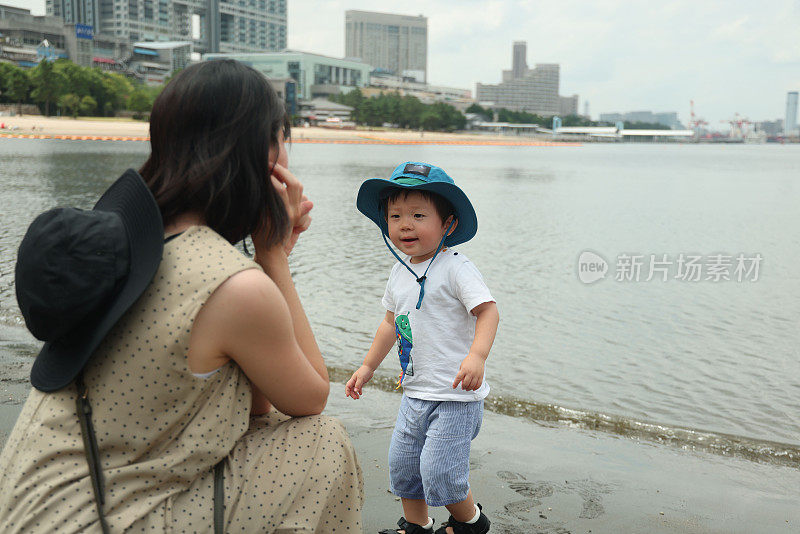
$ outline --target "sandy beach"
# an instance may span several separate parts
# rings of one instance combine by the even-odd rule
[[[470,478],[473,492],[492,521],[491,532],[500,534],[633,533],[757,533],[761,534],[797,532],[800,527],[800,509],[797,505],[797,489],[800,485],[800,473],[795,469],[679,449],[565,426],[536,423],[487,411],[478,437],[473,441]],[[402,513],[400,501],[388,491],[387,452],[400,395],[367,386],[364,399],[356,401],[344,397],[344,384],[333,381],[325,414],[336,416],[344,423],[353,440],[363,471],[365,484],[364,533],[371,533],[393,526]],[[5,442],[29,390],[30,356],[17,354],[0,362],[0,444]],[[436,508],[430,512],[438,524],[447,519],[447,511]],[[13,346],[13,332],[0,327],[5,340],[11,338],[5,348]],[[771,491],[763,491],[762,480],[772,480]]]
[[[486,134],[426,132],[391,129],[371,129],[367,128],[343,129],[316,127],[295,127],[292,131],[292,142],[301,143],[335,143],[394,144],[454,144],[477,145],[522,145],[573,146],[577,143],[553,143],[544,138],[509,136]],[[0,125],[4,126],[0,131],[0,136],[34,136],[46,138],[87,138],[93,140],[99,138],[136,140],[141,141],[149,137],[149,123],[130,119],[121,119],[50,117],[27,115],[9,117],[0,117]]]

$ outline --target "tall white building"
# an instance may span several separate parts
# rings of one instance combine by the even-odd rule
[[[798,128],[798,91],[787,92],[786,112],[784,124],[784,131],[785,135],[800,135]]]
[[[428,82],[427,65],[427,18],[423,16],[410,16],[353,10],[347,10],[345,14],[345,57],[356,58],[380,70],[398,76],[412,78],[419,82]]]

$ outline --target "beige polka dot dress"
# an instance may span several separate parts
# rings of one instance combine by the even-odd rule
[[[186,357],[192,323],[202,305],[220,284],[236,272],[258,267],[208,227],[193,227],[165,245],[163,261],[150,287],[114,327],[87,365],[84,379],[88,387],[106,487],[106,517],[112,532],[213,532],[213,466],[225,459],[225,532],[316,533],[361,532],[362,476],[351,442],[340,423],[326,416],[292,418],[276,413],[250,418],[251,386],[243,372],[232,361],[207,379],[197,378],[188,370]],[[32,390],[0,457],[0,533],[100,532],[76,408],[76,390],[73,384],[53,394]]]

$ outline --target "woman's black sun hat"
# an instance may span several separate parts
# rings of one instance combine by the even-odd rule
[[[56,208],[40,214],[28,228],[19,248],[15,272],[16,293],[19,306],[28,328],[35,337],[45,342],[32,367],[31,384],[41,391],[50,392],[63,388],[75,379],[105,336],[150,284],[161,261],[163,249],[163,226],[160,211],[149,189],[136,171],[129,169],[107,189],[91,211],[72,208]]]

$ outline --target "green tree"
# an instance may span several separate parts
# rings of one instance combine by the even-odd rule
[[[80,104],[80,110],[83,115],[93,115],[98,105],[96,100],[92,96],[86,95],[81,99]]]
[[[413,96],[401,96],[396,92],[384,92],[369,98],[364,97],[360,90],[356,89],[349,93],[330,96],[332,101],[344,104],[354,108],[351,114],[352,119],[359,124],[371,126],[378,126],[388,123],[405,128],[417,128],[422,127],[426,129],[451,131],[464,128],[466,123],[466,117],[454,107],[445,103],[437,103],[430,105],[425,105],[417,98]]]
[[[147,91],[142,88],[137,88],[131,95],[128,104],[128,109],[129,109],[139,114],[149,113],[151,111],[153,102]]]
[[[479,115],[483,117],[487,121],[493,120],[494,112],[489,108],[484,108],[476,103],[472,103],[465,111],[467,113],[474,113]]]
[[[55,69],[52,63],[43,59],[37,66],[30,71],[30,77],[32,88],[31,96],[35,102],[44,104],[45,115],[50,116],[50,104],[57,101],[59,96],[64,93],[64,88],[66,80],[63,74]]]
[[[63,92],[67,94],[71,93],[81,97],[85,96],[90,94],[90,75],[91,69],[80,66],[66,59],[58,59],[53,64],[53,69],[62,75],[64,80],[63,88]]]
[[[108,96],[107,100],[101,104],[105,115],[109,116],[113,115],[115,111],[126,108],[130,97],[134,90],[133,84],[123,75],[116,73],[102,72],[102,83]]]
[[[3,64],[8,65],[0,80],[0,92],[8,98],[12,102],[16,103],[18,107],[18,113],[21,113],[21,105],[28,100],[31,83],[27,73],[22,69],[13,65]]]
[[[572,114],[562,117],[562,126],[568,127],[569,126],[596,126],[599,124],[597,122],[581,116]]]
[[[442,127],[443,125],[441,117],[432,109],[426,109],[421,115],[420,119],[420,123],[422,127],[426,130],[438,130],[443,129]]]
[[[399,115],[398,124],[402,127],[416,129],[420,127],[421,121],[421,116],[425,108],[424,104],[421,103],[419,99],[413,96],[404,96],[401,101],[399,108]]]
[[[67,111],[73,118],[77,118],[79,110],[81,106],[81,98],[73,93],[68,93],[61,96],[58,100],[58,106]]]

